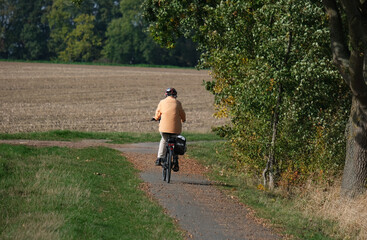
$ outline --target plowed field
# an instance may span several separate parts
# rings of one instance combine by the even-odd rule
[[[0,132],[7,133],[38,131],[44,131],[56,129],[63,129],[83,131],[94,131],[101,132],[106,131],[129,132],[153,132],[158,130],[157,123],[149,121],[153,115],[159,101],[163,98],[164,90],[169,87],[174,87],[178,92],[178,98],[182,103],[187,115],[187,121],[184,125],[184,131],[195,132],[207,132],[214,126],[222,124],[223,120],[214,119],[213,96],[202,87],[203,80],[210,80],[209,72],[190,69],[174,69],[104,66],[27,63],[0,62]]]

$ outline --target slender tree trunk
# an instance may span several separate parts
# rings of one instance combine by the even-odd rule
[[[355,97],[353,97],[351,112],[350,118],[347,127],[346,135],[347,139],[346,158],[345,168],[344,169],[341,190],[342,197],[352,198],[364,192],[366,188],[367,172],[367,107],[362,105],[359,100]]]
[[[273,190],[275,186],[275,176],[274,172],[275,160],[275,145],[277,134],[279,118],[279,109],[281,104],[282,98],[282,94],[283,90],[281,84],[279,84],[278,94],[277,98],[277,102],[276,106],[274,110],[273,123],[272,134],[272,138],[267,162],[266,167],[263,172],[264,187],[269,186],[269,189]],[[269,179],[269,183],[268,181],[267,179]]]
[[[283,88],[281,83],[279,83],[278,93],[277,98],[277,102],[274,111],[273,119],[272,138],[267,162],[266,167],[263,171],[264,188],[265,187],[267,186],[267,173],[269,176],[269,189],[273,190],[275,187],[275,180],[274,167],[276,166],[275,159],[275,145],[277,134],[279,118],[280,108],[282,101]],[[289,30],[289,39],[287,47],[287,49],[284,61],[284,66],[287,66],[288,64],[289,59],[293,42],[293,32]]]
[[[280,108],[282,101],[283,88],[281,83],[279,83],[277,99],[276,108],[275,106],[274,112],[273,119],[272,138],[267,162],[266,167],[263,171],[263,175],[264,187],[268,186],[267,185],[267,173],[269,176],[269,189],[274,189],[275,185],[275,180],[274,167],[276,166],[275,157],[275,144],[277,135],[279,118]],[[287,49],[284,61],[284,66],[287,66],[288,64],[289,59],[293,42],[293,32],[289,30],[289,39],[287,47]]]

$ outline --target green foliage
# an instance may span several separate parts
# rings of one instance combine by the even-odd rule
[[[33,60],[34,59],[43,59],[48,55],[47,40],[49,37],[49,30],[45,16],[49,7],[53,1],[49,0],[34,0],[30,5],[30,1],[4,0],[0,0],[0,57],[4,58]]]
[[[79,6],[81,5],[81,3],[85,0],[72,0],[72,2]]]
[[[97,59],[99,59],[104,32],[99,32],[96,28],[97,23],[104,20],[98,18],[102,17],[97,13],[98,19],[93,12],[97,12],[97,9],[93,8],[94,4],[91,0],[82,2],[84,4],[77,9],[71,1],[55,0],[47,17],[51,31],[48,46],[50,50],[55,56],[50,56],[65,62],[78,61],[91,61]],[[103,11],[103,7],[99,7],[98,11]]]
[[[60,52],[59,58],[64,61],[84,61],[82,62],[90,61],[96,58],[97,54],[96,52],[97,47],[101,46],[101,40],[93,33],[94,26],[93,22],[96,17],[84,14],[80,14],[77,18],[74,19],[76,27],[66,36],[66,49]]]
[[[104,48],[104,55],[114,63],[118,62],[123,63],[144,62],[143,55],[143,46],[146,45],[144,42],[149,39],[143,31],[144,27],[142,19],[140,15],[139,5],[141,4],[141,1],[123,1],[120,6],[120,10],[122,14],[122,18],[114,19],[110,24],[106,33],[107,39],[106,44]]]
[[[165,49],[156,44],[146,31],[147,24],[142,17],[141,0],[137,1],[128,0],[124,1],[106,0],[37,0],[33,1],[23,0],[0,0],[0,58],[9,59],[42,60],[85,62],[84,61],[126,64],[153,64],[191,67],[195,66],[198,60],[198,55],[195,44],[191,41],[183,38],[178,41],[177,48],[170,50]]]
[[[113,20],[108,27],[106,34],[107,39],[103,51],[103,55],[110,61],[114,63],[141,63],[186,66],[193,66],[197,63],[198,56],[196,52],[196,46],[192,44],[192,42],[183,38],[178,41],[178,47],[174,49],[168,50],[162,48],[156,44],[146,31],[147,24],[142,15],[141,8],[142,0],[121,1],[120,10],[122,17]]]
[[[49,24],[51,31],[48,46],[51,52],[57,57],[61,51],[63,51],[66,47],[66,43],[64,40],[70,31],[72,31],[72,27],[69,21],[72,17],[71,12],[67,11],[67,8],[71,8],[72,6],[66,2],[62,0],[54,0],[51,9],[47,16]]]
[[[200,66],[210,68],[214,81],[206,83],[206,88],[214,94],[217,110],[216,117],[229,117],[232,123],[216,130],[221,134],[231,140],[236,160],[242,163],[243,167],[259,175],[265,166],[272,135],[272,127],[274,111],[279,112],[279,121],[275,149],[275,155],[279,177],[286,171],[301,172],[305,175],[309,175],[318,168],[325,171],[338,170],[342,168],[344,157],[344,145],[343,130],[348,114],[349,98],[347,90],[338,73],[332,66],[329,42],[329,32],[322,4],[318,1],[267,0],[257,1],[177,1],[146,0],[144,3],[145,15],[150,22],[150,30],[155,40],[165,46],[172,47],[177,37],[182,36],[190,37],[197,41],[202,54]],[[280,107],[276,109],[276,103],[278,96],[282,97]]]

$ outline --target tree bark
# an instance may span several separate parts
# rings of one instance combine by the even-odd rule
[[[351,114],[347,128],[347,146],[346,159],[341,189],[341,193],[343,197],[353,198],[358,195],[364,192],[366,188],[367,170],[367,111],[366,107],[362,106],[355,96],[353,98],[351,112]]]
[[[269,189],[273,190],[275,186],[275,176],[274,172],[275,160],[275,145],[277,134],[279,118],[279,111],[282,100],[282,94],[283,90],[281,84],[279,84],[277,100],[277,102],[276,106],[274,110],[273,123],[272,134],[272,138],[267,162],[266,167],[263,171],[263,175],[264,187],[269,186]],[[269,181],[267,180],[269,177]],[[268,178],[267,176],[268,173]]]
[[[352,95],[352,104],[349,122],[346,128],[347,145],[346,148],[346,158],[341,189],[341,197],[353,198],[366,190],[367,171],[367,88],[364,71],[366,63],[364,54],[367,53],[367,1],[351,0],[340,0],[341,6],[338,5],[336,0],[322,0],[329,18],[331,47],[334,62],[346,83],[350,88]],[[347,23],[344,27],[339,10],[343,9],[346,15]],[[344,34],[343,27],[348,29],[348,45]]]

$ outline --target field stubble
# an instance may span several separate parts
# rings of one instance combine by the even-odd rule
[[[0,132],[7,133],[45,131],[57,129],[64,129],[82,131],[109,132],[154,132],[158,130],[158,124],[149,121],[153,116],[158,103],[163,98],[164,90],[169,87],[175,87],[178,92],[178,98],[182,103],[187,115],[187,121],[183,126],[183,131],[194,132],[209,132],[212,126],[222,125],[224,121],[213,118],[214,109],[213,104],[214,98],[202,85],[203,80],[210,80],[209,72],[190,69],[175,69],[105,66],[29,63],[0,62]]]

